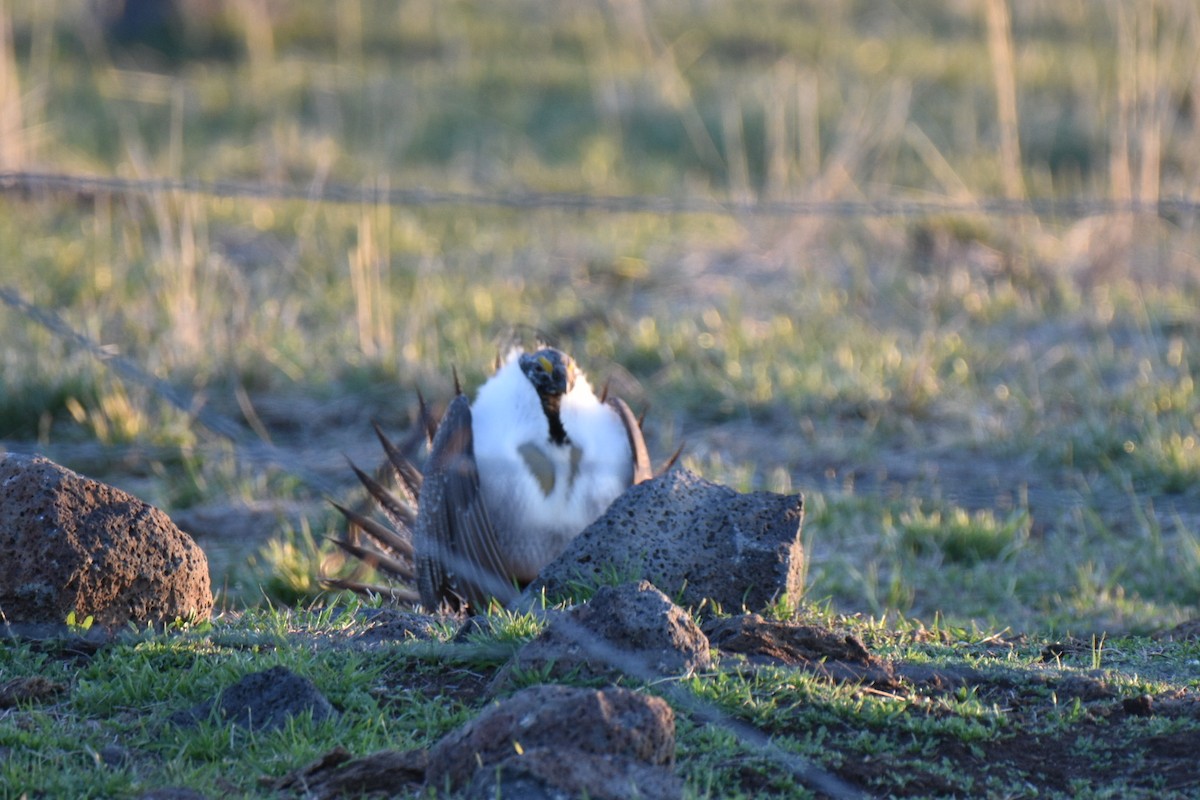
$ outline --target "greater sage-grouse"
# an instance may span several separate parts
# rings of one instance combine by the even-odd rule
[[[557,349],[545,348],[532,352],[513,350],[470,403],[459,387],[436,430],[422,400],[421,416],[430,451],[423,472],[415,467],[404,450],[375,428],[398,479],[395,493],[353,465],[356,474],[383,509],[393,528],[338,505],[349,521],[370,536],[382,549],[342,539],[339,546],[402,582],[400,586],[368,585],[352,579],[326,579],[331,586],[384,593],[402,602],[420,602],[426,609],[485,610],[493,599],[505,605],[628,487],[652,476],[640,423],[622,399],[598,397],[572,358]]]

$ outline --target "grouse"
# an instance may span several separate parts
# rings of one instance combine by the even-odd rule
[[[342,548],[408,584],[397,587],[371,586],[349,579],[325,579],[330,586],[385,593],[402,602],[419,603],[428,609],[485,610],[493,599],[505,605],[628,487],[651,477],[651,467],[639,421],[621,398],[598,396],[571,356],[548,346],[533,352],[514,349],[470,402],[459,386],[440,422],[434,427],[422,399],[421,414],[430,448],[423,472],[376,426],[376,432],[399,479],[395,493],[352,464],[357,475],[389,517],[392,527],[338,505],[348,520],[383,547],[367,547],[350,540],[335,540]]]

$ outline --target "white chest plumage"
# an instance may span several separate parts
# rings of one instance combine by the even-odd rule
[[[560,415],[566,439],[555,444],[538,394],[521,369],[514,354],[481,389],[471,407],[475,455],[481,490],[496,532],[496,540],[512,574],[521,580],[532,580],[542,566],[561,552],[567,542],[595,520],[632,481],[633,459],[625,427],[612,408],[598,400],[583,374],[576,374],[571,390],[562,396]]]

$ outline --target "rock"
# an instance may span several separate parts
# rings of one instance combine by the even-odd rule
[[[161,511],[116,488],[85,478],[44,458],[8,453],[0,457],[0,608],[8,622],[63,625],[72,611],[80,624],[91,615],[96,625],[112,631],[130,623],[162,625],[178,618],[208,618],[214,605],[205,553]]]
[[[271,787],[278,793],[302,797],[306,800],[333,800],[337,798],[383,795],[388,797],[414,795],[423,782],[428,756],[427,751],[420,749],[405,751],[381,751],[354,759],[346,749],[339,747],[324,754],[317,760],[274,781]]]
[[[133,761],[133,755],[130,750],[120,745],[113,743],[109,743],[99,748],[96,752],[99,762],[105,765],[116,769],[131,766]]]
[[[525,800],[573,800],[584,796],[593,800],[625,800],[634,796],[645,800],[676,800],[683,797],[684,782],[665,767],[651,765],[625,756],[596,754],[567,748],[538,748],[507,757],[491,768],[478,770],[465,795],[473,800],[489,800],[496,797],[510,797]]]
[[[606,513],[571,542],[561,556],[546,567],[522,595],[525,603],[535,603],[543,592],[551,599],[572,597],[573,585],[600,585],[613,573],[632,579],[646,579],[687,608],[699,609],[706,598],[728,611],[762,609],[782,597],[794,606],[802,595],[803,552],[800,536],[802,497],[763,492],[743,494],[705,480],[686,469],[676,469],[630,488],[610,506]]]
[[[426,614],[420,614],[412,611],[385,606],[377,609],[364,609],[358,613],[366,621],[361,631],[352,637],[352,643],[365,646],[389,644],[399,641],[421,640],[426,641],[436,639],[438,631],[436,618]]]
[[[615,587],[601,587],[591,600],[568,611],[553,615],[544,631],[523,647],[497,677],[494,686],[506,686],[514,672],[536,672],[551,677],[573,676],[576,681],[609,676],[615,672],[627,672],[639,678],[649,678],[658,675],[679,675],[710,668],[711,664],[709,641],[689,615],[648,582],[642,581]]]
[[[469,784],[480,770],[490,771],[509,758],[542,749],[558,750],[564,760],[576,751],[639,761],[656,766],[670,766],[674,764],[675,728],[673,711],[663,699],[612,686],[600,691],[557,685],[532,686],[484,710],[479,716],[440,740],[430,751],[426,777],[427,785],[438,790],[445,784],[456,790]]]
[[[138,795],[137,800],[207,800],[206,796],[200,791],[184,787],[160,787],[148,791]]]
[[[187,710],[173,715],[172,722],[179,725],[195,724],[208,718],[215,708],[220,718],[230,724],[254,730],[267,730],[281,728],[293,717],[309,712],[315,724],[337,713],[331,704],[310,680],[294,673],[282,666],[276,666],[265,671],[249,674],[233,685],[224,689],[216,699],[203,702]]]
[[[745,614],[707,622],[704,629],[712,645],[723,653],[744,655],[751,663],[795,666],[833,681],[871,684],[878,688],[891,688],[898,685],[894,665],[873,655],[855,635],[832,631],[825,627],[767,620],[756,614]]]
[[[39,676],[13,678],[0,684],[0,709],[6,709],[15,707],[22,703],[36,703],[53,701],[68,692],[68,686],[60,682]]]
[[[1152,635],[1152,638],[1168,641],[1175,641],[1182,642],[1187,641],[1200,640],[1200,618],[1183,622],[1169,629],[1157,632]]]
[[[1133,697],[1125,698],[1122,702],[1122,708],[1128,715],[1149,717],[1154,715],[1153,702],[1153,697],[1147,693]]]

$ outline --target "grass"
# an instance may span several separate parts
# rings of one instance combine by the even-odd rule
[[[1101,669],[1150,644],[1138,637],[1194,617],[1200,609],[1200,398],[1197,394],[1200,270],[1195,214],[1118,212],[989,217],[974,204],[1004,196],[1121,201],[1193,196],[1200,172],[1195,155],[1195,11],[1190,2],[1087,4],[1002,4],[878,3],[710,3],[702,10],[654,0],[613,6],[373,0],[282,8],[189,12],[172,52],[100,38],[83,0],[0,7],[0,169],[316,185],[335,183],[503,196],[512,191],[711,200],[730,204],[730,213],[666,214],[549,207],[354,204],[181,193],[11,192],[0,195],[0,281],[103,348],[100,359],[10,306],[0,316],[0,446],[42,454],[131,491],[188,523],[213,562],[220,609],[314,600],[313,570],[334,557],[322,538],[334,523],[324,499],[359,500],[342,453],[367,466],[378,457],[369,420],[396,432],[411,423],[417,387],[432,399],[450,396],[452,366],[474,388],[511,332],[544,331],[648,415],[650,447],[661,457],[684,443],[684,464],[738,489],[804,492],[808,606],[888,628],[871,636],[912,660],[933,658],[934,645],[910,641],[914,619],[979,640],[1008,629],[1040,641],[1096,638]],[[878,736],[889,710],[953,740],[978,734],[984,753],[1005,735],[988,698],[936,699],[936,711],[852,693],[825,700],[815,729],[778,733],[837,760],[930,747]],[[787,781],[710,730],[683,728],[692,787],[735,785],[786,795]],[[132,793],[140,765],[90,775],[95,760],[34,708],[27,721],[4,729],[8,748],[48,741],[78,767],[47,793],[71,794],[95,778],[97,795]],[[953,201],[956,210],[905,217],[756,215],[738,210],[740,201],[891,202],[930,199]],[[755,721],[796,706],[805,688],[730,673],[703,690],[732,710],[741,696]],[[901,793],[1002,793],[996,774],[956,785],[949,766],[933,760]],[[1143,653],[1128,671],[1187,663],[1186,645],[1171,645],[1169,659]],[[385,713],[354,741],[368,749],[381,726],[409,731]],[[1089,724],[1087,700],[1050,715]],[[273,771],[266,745],[238,769]],[[197,761],[179,780],[216,781]],[[300,745],[275,739],[297,764]],[[29,753],[24,776],[46,767]],[[97,733],[77,737],[99,753]],[[215,739],[206,756],[226,758]]]
[[[158,634],[133,634],[88,656],[69,643],[10,644],[0,650],[0,668],[8,680],[38,676],[58,688],[0,709],[0,745],[7,754],[0,771],[11,791],[42,796],[123,797],[173,785],[250,797],[272,796],[266,783],[341,745],[355,753],[428,746],[491,702],[483,690],[518,645],[535,635],[540,626],[527,615],[498,615],[460,644],[449,627],[430,641],[398,640],[383,646],[355,646],[352,638],[370,629],[376,608],[333,602],[303,610],[266,610],[224,615],[209,623]],[[987,797],[1023,786],[1051,797],[1096,796],[1119,787],[1129,796],[1185,796],[1189,772],[1153,748],[1166,737],[1192,742],[1200,733],[1188,701],[1195,688],[1190,667],[1199,655],[1194,642],[1151,642],[1134,636],[1050,645],[1026,637],[968,631],[940,623],[929,629],[915,620],[836,616],[811,605],[802,610],[801,620],[851,631],[896,667],[900,680],[887,688],[832,682],[796,668],[750,665],[735,657],[722,657],[708,673],[637,688],[679,699],[677,690],[765,733],[784,751],[875,794],[911,797],[969,793]],[[745,746],[721,723],[697,724],[684,713],[679,717],[677,769],[691,797],[812,796],[811,791],[757,748]],[[191,729],[171,722],[172,716],[212,697],[244,675],[280,665],[311,679],[339,713],[320,724],[299,716],[281,730],[254,732],[208,720]],[[1146,716],[1128,712],[1146,697],[1151,698]],[[1053,768],[1044,759],[1043,750],[1059,760]]]

